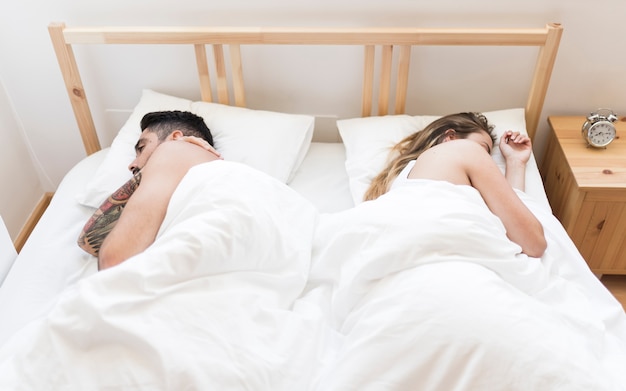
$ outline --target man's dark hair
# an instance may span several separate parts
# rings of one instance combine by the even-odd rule
[[[148,131],[156,133],[159,141],[164,141],[170,134],[176,130],[182,131],[185,136],[195,136],[203,139],[213,146],[213,138],[209,129],[202,118],[190,112],[184,111],[160,111],[147,113],[142,119],[140,124],[142,132],[149,127]]]

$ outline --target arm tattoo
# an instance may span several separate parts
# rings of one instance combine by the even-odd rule
[[[115,226],[126,204],[141,182],[141,172],[137,172],[134,176],[111,195],[107,199],[92,216],[85,225],[78,239],[78,245],[83,249],[92,255],[97,256],[101,246],[107,236]]]

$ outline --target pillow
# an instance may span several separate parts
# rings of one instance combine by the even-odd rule
[[[114,191],[131,177],[128,166],[135,157],[134,146],[140,134],[140,120],[147,112],[170,110],[189,111],[203,117],[213,136],[215,146],[226,160],[242,162],[268,174],[285,183],[289,181],[306,155],[312,138],[314,123],[314,116],[289,114],[243,108],[205,102],[197,102],[160,93],[147,89],[142,92],[141,99],[113,141],[109,151],[102,163],[77,199],[80,204],[97,208]]]
[[[386,116],[356,118],[337,121],[338,129],[346,149],[346,168],[349,178],[350,189],[355,205],[362,203],[364,195],[372,180],[384,167],[387,161],[389,151],[399,141],[410,134],[422,129],[440,116],[425,115],[421,116],[397,115],[390,115]],[[526,134],[525,113],[524,108],[517,108],[483,113],[494,127],[497,141],[506,130],[514,130]],[[498,147],[492,150],[493,159],[504,173],[505,163]]]

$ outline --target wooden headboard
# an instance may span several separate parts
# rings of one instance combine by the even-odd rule
[[[78,44],[161,44],[194,45],[202,101],[246,106],[243,66],[241,56],[241,45],[356,45],[364,47],[363,86],[361,110],[362,116],[404,113],[408,85],[411,47],[420,45],[459,46],[534,46],[540,48],[525,108],[527,130],[531,138],[535,135],[562,33],[561,24],[547,24],[544,28],[465,29],[383,28],[280,28],[200,27],[67,27],[62,23],[52,23],[48,28],[85,148],[88,155],[101,149],[94,123],[72,47]],[[207,45],[212,46],[217,96],[213,97],[207,55]],[[378,80],[378,88],[374,88],[376,53],[381,53]],[[392,70],[392,57],[397,49],[397,67]],[[224,45],[228,45],[229,63],[225,58]],[[395,80],[395,96],[390,95]],[[394,110],[389,109],[393,98]],[[378,112],[373,113],[374,102]]]

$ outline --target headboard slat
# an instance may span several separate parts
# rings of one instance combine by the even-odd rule
[[[199,79],[201,94],[201,99],[206,102],[213,102],[210,77],[207,58],[206,48],[204,44],[198,44],[194,45],[196,57],[196,61],[198,70]]]
[[[373,87],[374,79],[375,45],[366,45],[364,55],[364,70],[363,81],[362,104],[362,111],[361,115],[364,117],[371,116],[372,112]]]
[[[242,63],[240,45],[229,45],[229,51],[231,62],[231,73],[233,86],[233,90],[235,105],[241,107],[245,107],[246,105]]]
[[[388,114],[389,109],[389,101],[391,82],[392,61],[393,51],[393,45],[383,45],[382,52],[379,87],[378,98],[378,115],[384,115]]]
[[[401,114],[405,113],[406,99],[408,84],[410,62],[411,50],[411,46],[407,45],[403,45],[399,47],[398,70],[396,85],[395,106],[394,114]]]
[[[214,57],[216,69],[217,79],[217,88],[218,102],[222,104],[228,105],[229,101],[228,84],[226,72],[223,47],[221,44],[214,44],[213,47]]]

